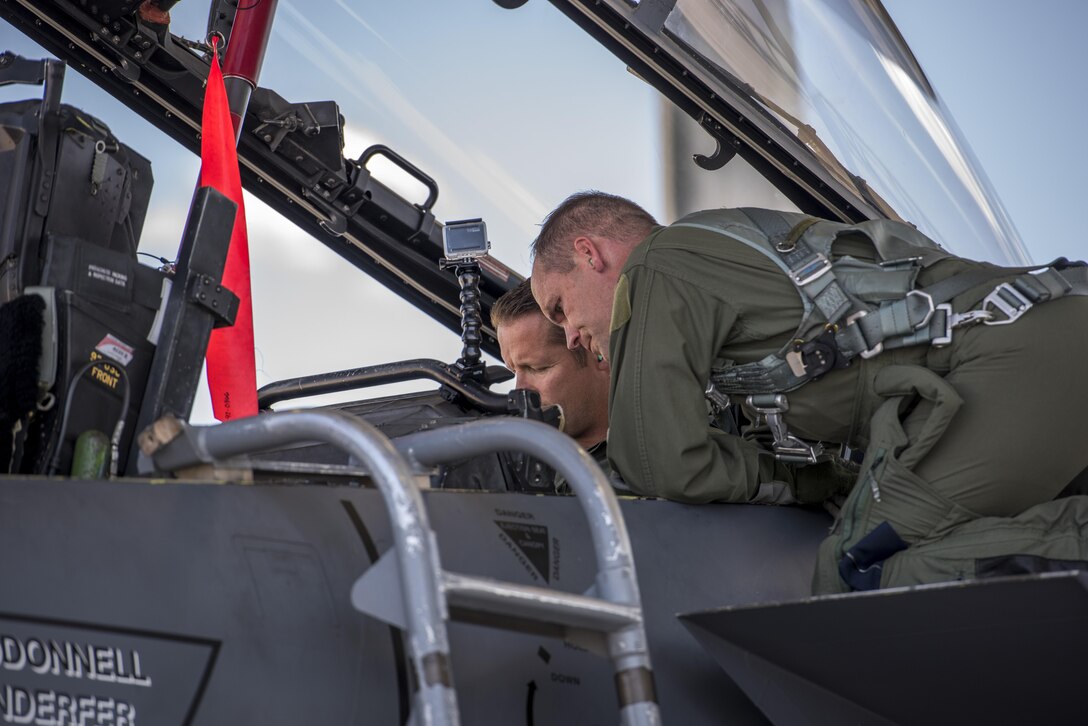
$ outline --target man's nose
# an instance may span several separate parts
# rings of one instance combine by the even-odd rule
[[[515,377],[515,388],[522,389],[536,390],[535,387],[525,380],[525,376],[521,373],[517,373]]]
[[[574,326],[568,325],[564,325],[564,330],[566,337],[566,341],[568,349],[573,350],[577,350],[581,344],[581,339],[579,331]]]

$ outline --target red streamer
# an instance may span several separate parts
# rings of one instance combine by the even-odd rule
[[[223,277],[223,285],[240,298],[234,326],[213,330],[206,355],[208,380],[215,418],[222,421],[254,415],[257,411],[254,341],[248,240],[236,147],[236,138],[216,49],[217,39],[213,38],[212,60],[205,93],[202,124],[200,185],[212,187],[236,203],[238,207]]]

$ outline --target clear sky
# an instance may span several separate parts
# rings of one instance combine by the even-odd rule
[[[517,11],[504,11],[488,0],[320,0],[281,0],[261,81],[291,101],[337,99],[347,120],[347,154],[358,155],[369,143],[385,142],[436,178],[442,191],[435,212],[440,220],[484,216],[497,257],[525,273],[528,269],[527,247],[542,216],[571,191],[597,187],[635,198],[660,217],[663,205],[658,96],[546,1],[533,0]],[[1076,217],[1088,179],[1088,143],[1083,136],[1088,50],[1079,34],[1088,24],[1088,3],[1072,0],[1043,0],[1030,4],[1008,0],[886,0],[886,6],[970,144],[1036,261],[1088,255]],[[283,378],[407,358],[430,357],[451,361],[460,353],[458,340],[254,201],[247,200],[253,261],[259,385]],[[196,159],[70,70],[64,100],[102,118],[120,139],[152,159],[157,182],[141,248],[172,257],[199,165]],[[206,4],[189,0],[174,7],[174,30],[193,38],[201,36]],[[34,58],[43,53],[9,26],[0,24],[0,47]],[[0,88],[0,102],[28,96],[31,90]],[[210,405],[200,397],[193,419],[208,421]],[[423,195],[408,184],[403,191],[412,200]]]

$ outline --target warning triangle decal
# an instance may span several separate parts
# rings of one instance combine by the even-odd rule
[[[521,552],[546,582],[550,582],[550,552],[547,526],[497,520],[496,523],[507,537]]]

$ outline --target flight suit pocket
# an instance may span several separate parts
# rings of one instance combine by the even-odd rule
[[[979,516],[944,496],[906,466],[901,457],[889,457],[884,463],[882,472],[874,472],[871,484],[873,497],[872,509],[868,518],[870,522],[888,522],[908,545],[942,534],[944,530]]]
[[[835,551],[837,570],[844,583],[852,589],[869,589],[879,586],[884,561],[911,545],[934,536],[974,515],[939,493],[913,471],[944,433],[962,403],[962,399],[948,383],[932,372],[919,366],[893,365],[881,370],[874,380],[874,390],[887,399],[875,410],[870,427],[870,443],[859,481],[843,509],[843,518]],[[912,405],[910,425],[904,428],[903,415]]]

